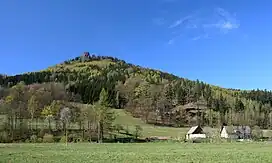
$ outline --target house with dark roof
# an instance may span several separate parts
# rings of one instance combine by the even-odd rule
[[[221,129],[220,134],[221,138],[234,139],[251,139],[251,128],[248,126],[223,126]]]
[[[188,132],[187,132],[186,136],[186,140],[192,139],[205,138],[206,138],[206,135],[203,130],[200,126],[193,126],[193,128],[192,126]]]

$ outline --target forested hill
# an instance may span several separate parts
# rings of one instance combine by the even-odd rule
[[[99,100],[99,95],[103,87],[109,93],[109,102],[112,107],[129,111],[133,116],[142,118],[148,123],[154,123],[162,125],[180,126],[191,125],[196,123],[213,126],[224,123],[231,124],[242,124],[257,125],[266,128],[272,127],[272,91],[260,90],[245,91],[232,89],[226,89],[214,86],[198,81],[193,81],[170,74],[155,70],[129,64],[122,60],[111,57],[90,55],[87,51],[83,55],[48,68],[39,72],[34,72],[13,76],[0,75],[0,86],[7,89],[23,81],[25,85],[31,85],[35,83],[63,83],[67,91],[73,96],[72,101],[87,103],[91,104]],[[6,94],[0,92],[0,99]]]

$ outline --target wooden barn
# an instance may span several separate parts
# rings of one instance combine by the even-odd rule
[[[206,135],[203,130],[200,126],[193,126],[193,128],[192,126],[188,132],[187,132],[186,136],[186,140],[195,139],[202,138],[206,138]]]
[[[221,138],[234,139],[251,139],[251,128],[248,126],[223,126],[220,132],[220,134]]]

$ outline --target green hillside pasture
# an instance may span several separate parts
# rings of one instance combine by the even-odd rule
[[[116,109],[115,111],[117,115],[117,117],[115,123],[116,124],[120,124],[124,126],[126,128],[127,126],[130,130],[134,131],[135,129],[135,125],[140,125],[143,129],[142,137],[159,136],[163,136],[176,138],[177,137],[184,137],[184,136],[187,132],[190,129],[188,128],[180,128],[168,127],[164,127],[147,124],[143,121],[141,119],[132,117],[128,112],[127,114],[124,110],[120,110]]]
[[[23,163],[32,163],[36,162],[43,163],[59,163],[63,162],[68,163],[72,163],[76,162],[81,163],[85,162],[106,163],[120,163],[124,162],[135,163],[154,163],[165,162],[169,163],[176,162],[193,162],[218,163],[216,162],[227,163],[233,162],[246,163],[262,163],[270,162],[272,159],[271,150],[272,152],[272,144],[264,143],[237,143],[211,144],[169,143],[155,143],[133,144],[86,144],[88,143],[80,144],[81,143],[69,144],[67,147],[63,144],[0,144],[0,159],[2,162]]]

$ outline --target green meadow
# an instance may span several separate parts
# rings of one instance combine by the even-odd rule
[[[188,162],[193,163],[201,162],[214,163],[223,162],[228,163],[232,162],[247,163],[252,163],[271,162],[272,158],[271,152],[272,150],[272,144],[266,143],[228,143],[216,144],[202,143],[198,144],[186,143],[177,143],[170,142],[166,143],[151,143],[135,144],[131,143],[127,144],[108,144],[72,143],[67,146],[61,143],[55,144],[0,144],[0,162],[21,163],[64,163],[76,163],[74,162],[83,163],[89,162],[114,163],[152,163],[165,162],[169,163],[176,162],[180,163]]]

